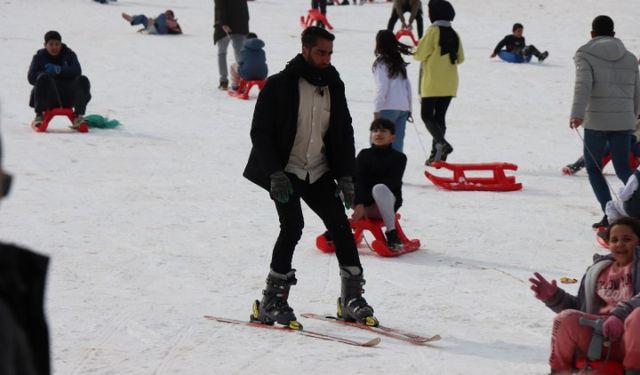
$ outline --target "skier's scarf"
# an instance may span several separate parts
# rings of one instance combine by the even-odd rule
[[[283,72],[289,74],[303,78],[312,85],[320,87],[329,86],[336,82],[339,79],[339,75],[336,69],[332,66],[322,69],[316,68],[307,63],[302,54],[298,54],[297,56],[288,62]]]
[[[443,56],[449,54],[451,64],[456,64],[457,58],[457,53],[459,46],[459,41],[458,37],[456,33],[451,26],[451,21],[438,20],[432,23],[439,27],[440,32],[439,41],[439,45],[441,49],[441,55]]]

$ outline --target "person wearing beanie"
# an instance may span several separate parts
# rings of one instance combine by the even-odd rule
[[[393,6],[391,15],[387,27],[388,30],[393,31],[397,20],[400,19],[402,28],[411,30],[414,19],[416,21],[418,38],[421,38],[423,34],[423,13],[421,0],[393,0]],[[410,16],[408,22],[405,20],[404,13],[410,12]]]
[[[528,59],[532,56],[536,56],[540,62],[544,61],[548,56],[548,51],[541,52],[533,45],[526,45],[523,35],[523,25],[520,23],[515,23],[512,28],[512,34],[506,35],[496,46],[490,57],[492,58],[496,57],[501,50],[506,46],[506,51],[516,55],[522,56]]]
[[[34,127],[38,127],[42,124],[44,112],[50,109],[60,107],[73,107],[76,117],[71,127],[77,129],[85,123],[84,116],[87,104],[91,100],[90,89],[90,83],[87,77],[82,74],[82,69],[75,52],[62,42],[60,33],[52,30],[47,32],[44,36],[44,47],[36,52],[32,59],[28,72],[28,82],[33,85],[29,105],[35,109]]]
[[[447,156],[453,151],[453,147],[446,139],[446,113],[453,97],[457,96],[458,82],[458,75],[457,66],[464,62],[464,53],[461,39],[451,25],[455,15],[455,11],[452,5],[446,0],[431,0],[428,4],[429,18],[432,23],[427,29],[425,34],[420,40],[413,58],[421,63],[421,79],[420,84],[421,106],[421,116],[429,133],[433,136],[431,154],[425,163],[428,167],[434,161],[446,161]]]
[[[608,184],[601,170],[601,161],[605,155],[607,145],[609,145],[612,163],[619,179],[625,184],[633,172],[629,163],[629,156],[636,119],[640,111],[640,79],[637,58],[627,50],[621,40],[615,37],[613,20],[604,14],[593,19],[590,41],[579,48],[574,57],[576,72],[575,84],[569,124],[570,128],[575,129],[581,126],[584,128],[584,152],[585,165],[591,186],[603,212],[611,197]],[[592,226],[608,226],[608,220],[605,214],[600,221]]]

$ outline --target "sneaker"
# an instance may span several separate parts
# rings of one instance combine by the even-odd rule
[[[541,62],[545,60],[548,56],[549,55],[548,51],[544,51],[546,52],[541,53],[539,57],[538,58],[539,62]]]
[[[608,227],[609,225],[608,218],[605,214],[602,219],[599,222],[592,224],[592,228],[596,229],[602,227]]]
[[[388,248],[392,250],[393,251],[397,251],[402,250],[402,244],[395,229],[394,229],[385,233]]]
[[[223,90],[228,90],[229,85],[228,81],[221,81],[218,87],[218,89]]]
[[[38,128],[42,125],[43,121],[43,117],[41,114],[37,114],[34,119],[33,122],[33,126],[37,128]]]
[[[71,128],[76,129],[80,128],[81,125],[86,122],[83,116],[84,115],[76,115],[75,119],[72,124],[71,127]]]
[[[326,240],[329,243],[333,243],[332,238],[329,232],[327,231],[325,231],[322,235]]]

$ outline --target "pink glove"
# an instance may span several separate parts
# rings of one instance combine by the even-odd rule
[[[535,278],[529,278],[529,280],[532,284],[530,289],[534,291],[536,298],[544,302],[548,300],[554,296],[558,289],[555,279],[550,283],[539,273],[535,272],[534,275]]]
[[[606,320],[603,325],[603,330],[604,336],[608,338],[612,341],[618,341],[621,337],[623,333],[624,329],[624,324],[622,320],[615,315],[611,315]]]

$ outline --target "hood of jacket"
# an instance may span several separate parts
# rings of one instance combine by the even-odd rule
[[[264,41],[258,38],[254,38],[250,39],[247,39],[244,43],[244,48],[251,50],[258,50],[262,49],[265,45]]]
[[[604,36],[600,36],[592,39],[586,44],[579,48],[578,52],[580,52],[591,55],[606,61],[616,61],[621,59],[626,54],[627,50],[621,40],[614,37]]]

